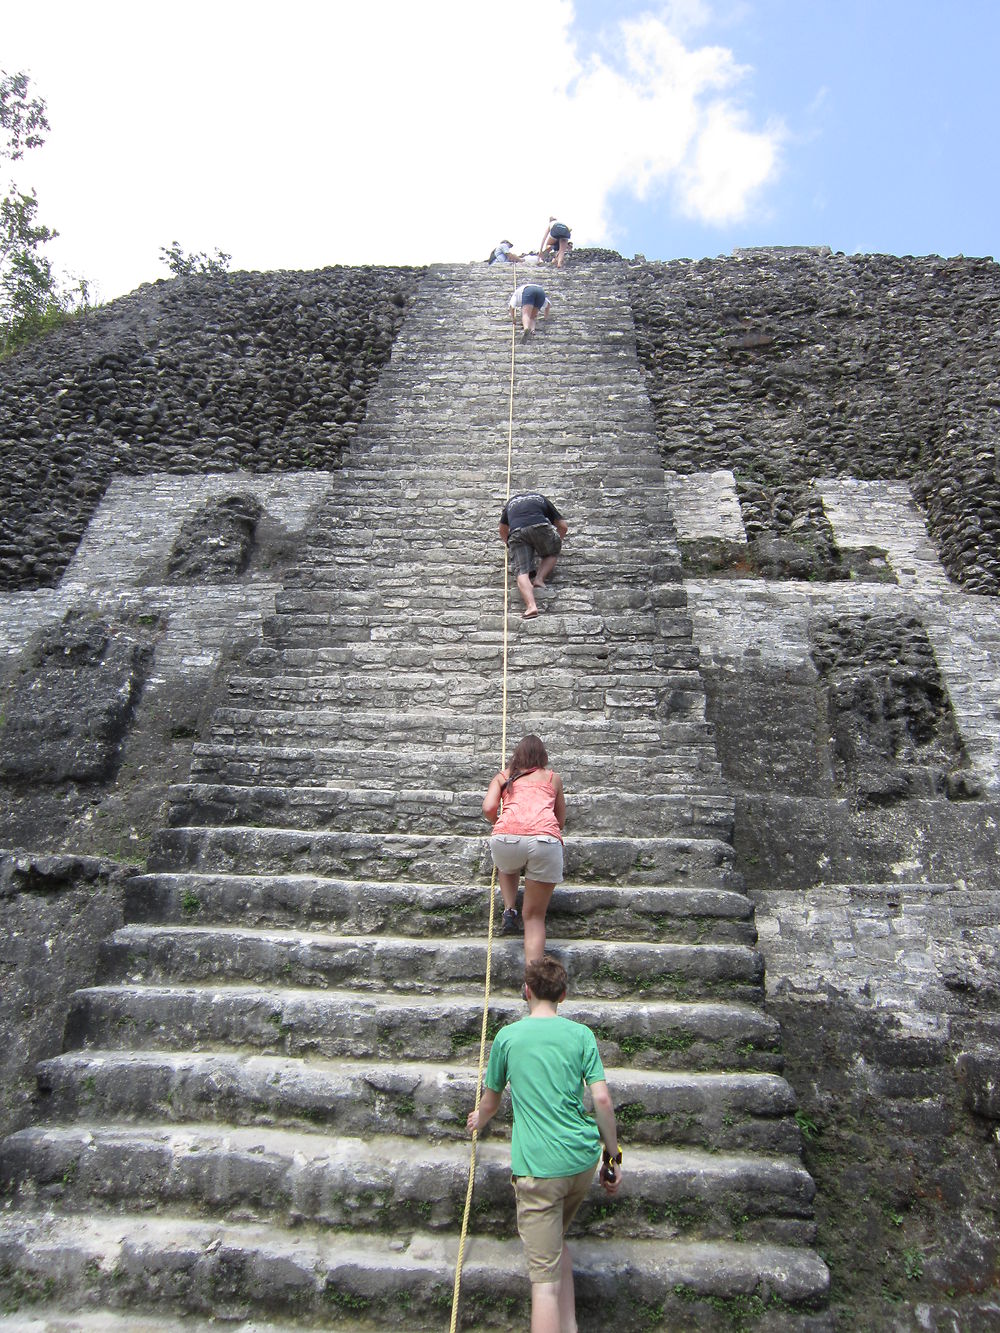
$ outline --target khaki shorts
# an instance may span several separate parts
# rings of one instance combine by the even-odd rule
[[[516,1198],[518,1232],[523,1244],[532,1284],[558,1281],[565,1232],[591,1187],[599,1160],[592,1167],[573,1176],[552,1178],[512,1177]]]
[[[559,884],[563,879],[563,844],[552,835],[530,836],[526,835],[498,834],[491,837],[490,845],[493,862],[498,871],[506,873],[518,873],[523,870],[526,878],[541,883]]]

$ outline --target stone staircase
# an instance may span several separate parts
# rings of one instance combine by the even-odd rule
[[[142,876],[132,880],[124,928],[106,943],[99,984],[74,996],[63,1055],[39,1067],[40,1121],[3,1144],[0,1282],[12,1316],[0,1328],[202,1327],[208,1317],[248,1328],[446,1329],[468,1161],[464,1118],[474,1099],[487,933],[489,859],[479,801],[500,761],[503,549],[495,533],[506,485],[509,274],[480,266],[441,266],[428,271],[333,498],[323,507],[264,634],[216,714]],[[508,745],[530,730],[543,736],[568,791],[567,882],[553,896],[547,935],[572,976],[566,1013],[596,1028],[616,1104],[628,1174],[615,1202],[594,1190],[575,1227],[581,1329],[825,1328],[826,1268],[813,1251],[812,1180],[801,1165],[793,1094],[781,1075],[780,1032],[763,1010],[763,965],[730,843],[732,810],[715,756],[624,286],[615,266],[577,264],[545,275],[555,314],[532,342],[516,346],[513,489],[540,486],[566,515],[571,532],[538,620],[524,623],[511,586]],[[461,1328],[525,1328],[528,1293],[509,1186],[509,1118],[502,1113],[481,1144],[463,1286]],[[521,940],[495,941],[489,1032],[520,1015]],[[60,1322],[59,1310],[82,1310],[80,1325]]]

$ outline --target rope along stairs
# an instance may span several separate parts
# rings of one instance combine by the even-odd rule
[[[503,552],[495,528],[506,485],[505,419],[510,368],[509,277],[480,265],[430,269],[400,335],[359,437],[274,612],[195,753],[190,782],[173,790],[170,818],[127,902],[127,924],[106,943],[100,984],[73,997],[64,1053],[39,1068],[41,1120],[4,1142],[0,1172],[10,1202],[0,1221],[0,1276],[7,1302],[89,1310],[101,1328],[138,1327],[138,1315],[273,1321],[273,1327],[445,1329],[449,1316],[468,1166],[465,1116],[475,1097],[487,945],[489,857],[478,802],[500,755]],[[731,846],[732,807],[716,760],[623,283],[614,266],[578,264],[546,276],[556,313],[516,360],[513,489],[538,486],[566,513],[571,533],[538,620],[522,623],[515,594],[508,613],[508,735],[542,734],[568,789],[567,881],[552,898],[547,935],[572,976],[565,1012],[597,1030],[627,1154],[626,1192],[610,1204],[595,1190],[574,1229],[580,1327],[585,1330],[708,1327],[825,1328],[826,1269],[813,1250],[812,1181],[801,1165],[793,1094],[781,1076],[780,1031],[763,1010],[762,964]],[[524,1328],[528,1287],[514,1225],[504,1113],[481,1141],[462,1277],[461,1328]],[[521,940],[494,940],[489,1032],[520,1015]]]

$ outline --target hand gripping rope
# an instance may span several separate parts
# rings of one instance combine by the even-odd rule
[[[485,1052],[492,969],[492,956],[494,932],[496,870],[494,866],[490,880],[487,948],[478,1067],[474,1110],[479,1111],[485,1064]],[[456,1333],[458,1325],[461,1279],[476,1170],[478,1132],[474,1132],[471,1145],[468,1179],[456,1265],[451,1312],[450,1333]],[[502,769],[506,751],[508,676],[508,642],[509,554],[505,545],[503,584],[502,691],[500,765]],[[506,500],[510,499],[516,338],[516,319],[511,320],[511,342],[506,485]],[[514,291],[517,286],[516,264],[514,270]]]

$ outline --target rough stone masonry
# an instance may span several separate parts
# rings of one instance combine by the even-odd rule
[[[729,258],[624,267],[685,570],[685,587],[722,770],[736,799],[736,861],[755,898],[771,1010],[783,1023],[788,1074],[800,1097],[807,1163],[819,1185],[820,1248],[832,1268],[832,1307],[840,1328],[1000,1328],[996,1190],[1000,1065],[998,962],[1000,484],[998,480],[1000,271],[990,260],[835,255],[820,251],[742,251]],[[33,1060],[59,1049],[59,1007],[86,975],[38,948],[49,938],[95,940],[115,923],[124,886],[113,861],[139,858],[228,678],[255,649],[278,588],[320,503],[336,489],[336,473],[420,277],[412,270],[370,269],[180,280],[142,289],[0,365],[0,686],[0,845],[23,850],[6,864],[2,901],[13,1002],[4,1017],[17,1035],[6,1128],[23,1122]],[[47,966],[45,997],[33,1001],[41,966]]]

